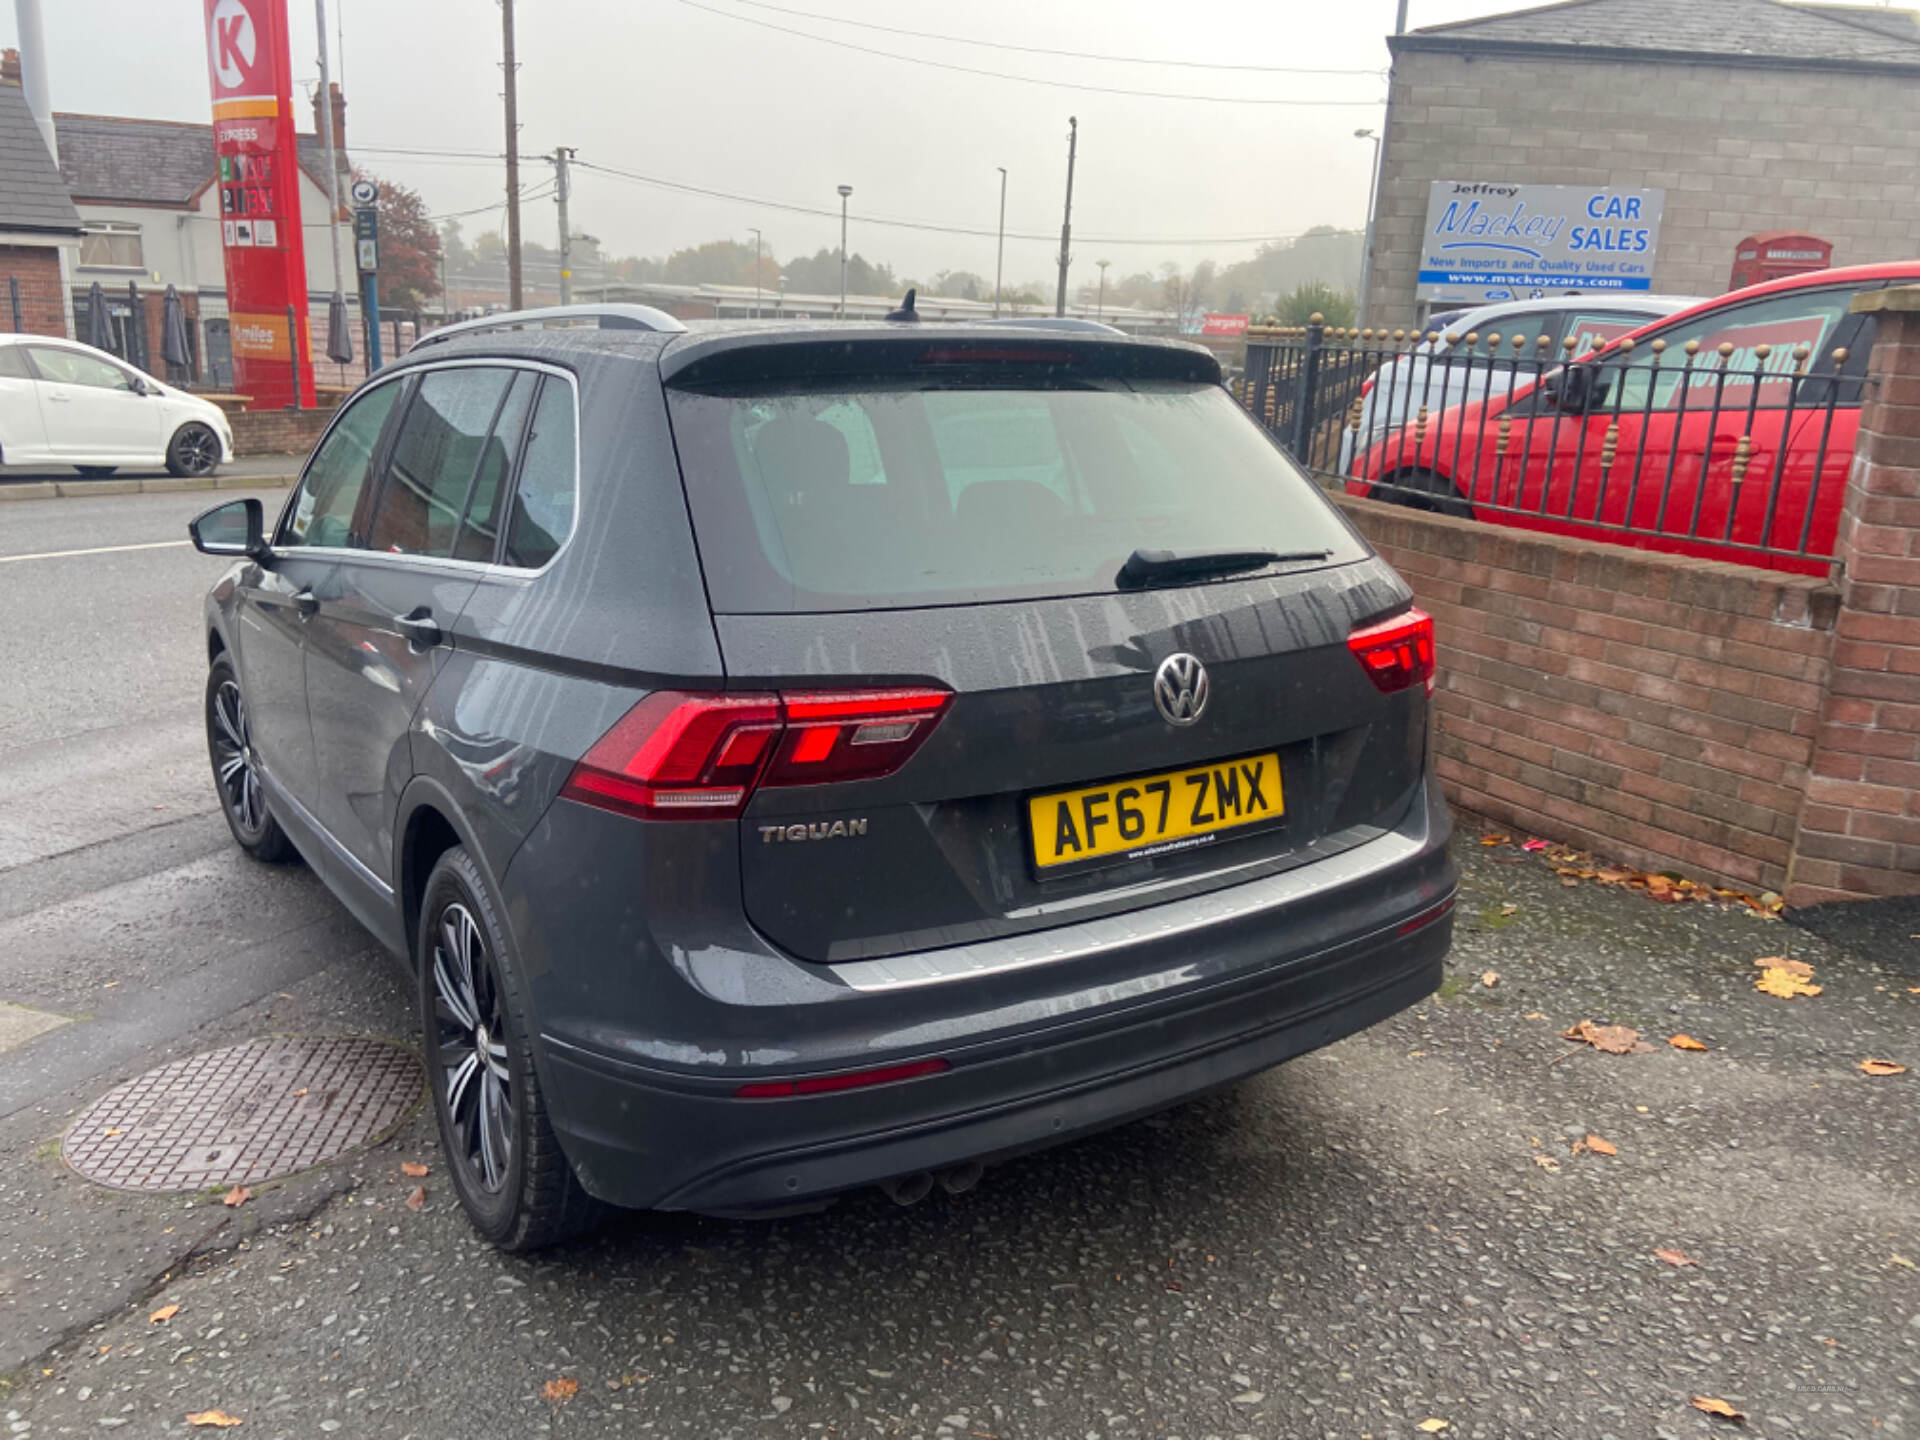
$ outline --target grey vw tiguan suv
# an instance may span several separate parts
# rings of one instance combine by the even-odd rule
[[[1435,989],[1452,932],[1448,818],[1429,763],[1433,633],[1406,586],[1224,392],[1212,356],[1183,344],[1079,332],[923,323],[686,327],[635,306],[582,325],[452,327],[374,377],[339,409],[278,518],[241,499],[193,522],[199,548],[237,561],[208,596],[206,722],[215,778],[236,841],[266,861],[301,854],[415,978],[434,1107],[455,1187],[480,1232],[508,1249],[545,1245],[577,1232],[604,1203],[740,1214],[803,1207],[871,1182],[903,1200],[972,1184],[986,1163],[1147,1114],[1375,1023]]]

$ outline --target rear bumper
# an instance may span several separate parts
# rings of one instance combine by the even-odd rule
[[[646,955],[621,942],[577,950],[566,932],[566,912],[540,900],[563,880],[510,874],[507,898],[530,973],[540,1040],[536,1050],[560,1141],[590,1192],[622,1206],[733,1211],[789,1205],[887,1178],[1028,1151],[1142,1116],[1356,1032],[1414,1003],[1437,987],[1451,936],[1455,875],[1445,849],[1450,826],[1437,787],[1429,778],[1396,829],[1280,876],[1104,921],[1036,933],[1027,963],[979,968],[995,954],[966,953],[964,967],[940,971],[942,951],[893,973],[859,976],[858,967],[809,965],[779,956],[748,933]],[[770,1099],[738,1099],[741,1083],[881,1066],[938,1056],[951,1065],[946,1072],[868,1089]],[[643,1026],[621,1019],[643,996],[654,1018]],[[575,1013],[575,991],[595,996],[595,1014]]]
[[[615,1203],[673,1209],[733,1211],[778,1207],[919,1171],[935,1171],[970,1161],[994,1162],[1133,1120],[1341,1039],[1416,1003],[1438,986],[1453,927],[1450,913],[1412,934],[1351,945],[1258,987],[1239,986],[1173,1015],[1152,1014],[1037,1052],[1005,1057],[869,1092],[770,1101],[677,1095],[552,1048],[548,1058],[573,1115],[604,1115],[616,1123],[570,1133],[565,1146],[591,1190]],[[707,1167],[664,1176],[655,1161],[629,1145],[624,1120],[630,1116],[708,1140],[713,1149]],[[788,1141],[764,1152],[728,1145],[752,1110],[776,1118]]]

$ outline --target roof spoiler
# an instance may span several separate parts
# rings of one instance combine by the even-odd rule
[[[686,331],[686,326],[676,318],[650,306],[622,303],[602,303],[543,307],[499,313],[440,327],[419,338],[413,349],[465,335],[504,330],[558,328],[597,328],[603,330],[634,330],[675,333]]]

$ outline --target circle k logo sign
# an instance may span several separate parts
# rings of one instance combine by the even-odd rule
[[[255,63],[260,47],[256,27],[245,0],[216,0],[208,13],[211,68],[216,84],[222,90],[233,91],[242,89],[252,79]]]

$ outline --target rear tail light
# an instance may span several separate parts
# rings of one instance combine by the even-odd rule
[[[1376,377],[1371,376],[1364,380],[1360,388],[1360,396],[1365,397],[1370,396],[1376,384]]]
[[[645,819],[737,817],[757,787],[795,786],[877,778],[898,771],[924,742],[953,698],[945,690],[903,689],[795,694],[697,694],[662,690],[639,702],[580,759],[560,793],[566,798]]]
[[[1348,638],[1348,645],[1377,688],[1384,693],[1395,693],[1422,682],[1429,694],[1434,690],[1436,673],[1433,625],[1431,617],[1416,608],[1388,620],[1354,631]]]

